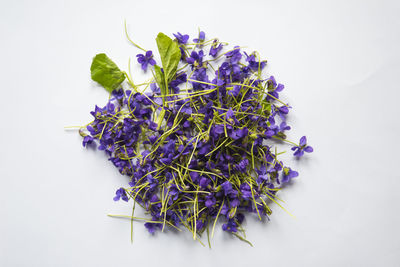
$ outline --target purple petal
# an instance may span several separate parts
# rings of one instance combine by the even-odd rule
[[[206,39],[205,38],[205,34],[202,30],[199,35],[199,39],[202,40]]]
[[[188,40],[189,39],[189,35],[183,35],[181,39],[181,42],[185,44]]]
[[[239,206],[240,203],[239,199],[236,198],[232,200],[230,204],[231,204],[232,207],[236,207]]]
[[[304,148],[304,151],[309,153],[313,152],[313,148],[310,146],[308,146]]]
[[[218,134],[222,134],[224,131],[224,126],[222,125],[216,125],[215,128],[215,132]]]
[[[283,106],[279,108],[279,111],[284,114],[288,114],[289,110],[288,108],[289,107]]]
[[[283,90],[284,89],[284,85],[282,84],[278,84],[278,85],[275,90],[275,91],[279,92]]]
[[[270,76],[270,79],[269,79],[272,83],[274,86],[275,88],[277,84],[275,79],[274,76]]]
[[[200,180],[199,185],[204,188],[207,187],[207,186],[210,182],[210,180],[204,177],[203,176]]]
[[[190,57],[191,58],[188,58],[186,59],[187,63],[192,64],[195,62],[195,59],[194,59]]]
[[[152,57],[149,61],[149,65],[150,64],[154,66],[156,63],[156,62]]]
[[[291,171],[291,173],[289,174],[291,178],[293,178],[298,177],[299,173],[296,171]]]
[[[293,155],[297,157],[300,157],[304,155],[304,151],[300,149],[299,149],[296,151],[295,152]]]
[[[307,142],[306,136],[302,136],[304,137],[301,137],[300,141],[299,146],[304,146],[308,143]]]
[[[266,137],[270,138],[271,137],[276,133],[272,130],[268,130],[265,132],[266,136]],[[292,150],[294,150],[293,147]]]
[[[209,199],[205,201],[205,206],[208,207],[212,207],[214,204],[214,202],[210,199]]]

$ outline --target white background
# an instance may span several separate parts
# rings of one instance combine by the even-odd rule
[[[0,83],[1,87],[0,156],[0,266],[301,266],[400,266],[400,219],[399,212],[400,194],[399,155],[400,151],[399,88],[400,66],[400,3],[395,1],[160,1],[8,1],[2,0],[0,6]],[[89,114],[95,104],[104,105],[108,94],[89,79],[91,59],[96,53],[105,52],[123,69],[127,69],[129,56],[134,60],[138,50],[129,45],[123,34],[123,19],[127,20],[131,37],[148,49],[156,50],[154,38],[159,31],[171,35],[178,31],[194,35],[199,27],[212,37],[257,50],[269,61],[267,71],[287,86],[282,97],[291,103],[293,109],[289,121],[293,128],[289,137],[295,140],[305,134],[316,152],[291,165],[301,173],[293,184],[280,193],[287,209],[295,215],[295,220],[274,204],[271,221],[262,223],[248,215],[245,225],[248,238],[254,243],[254,248],[224,233],[218,226],[211,250],[192,240],[188,232],[177,234],[170,232],[149,235],[140,222],[134,222],[134,244],[130,243],[130,221],[106,217],[108,213],[130,214],[131,205],[112,201],[115,190],[127,183],[102,153],[83,149],[77,132],[64,130],[64,126],[86,124],[91,118]],[[136,81],[144,80],[136,66],[133,75]]]

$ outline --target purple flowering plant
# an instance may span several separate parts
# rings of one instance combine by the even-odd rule
[[[169,228],[179,230],[187,228],[196,240],[206,231],[209,245],[218,220],[223,220],[222,229],[247,242],[242,224],[246,214],[253,213],[261,220],[271,215],[271,203],[278,203],[277,192],[299,174],[283,163],[279,158],[283,152],[278,153],[277,148],[285,143],[291,145],[296,159],[313,150],[303,135],[298,144],[288,140],[285,133],[292,128],[285,122],[291,107],[281,99],[279,94],[284,88],[283,84],[278,84],[273,76],[264,76],[266,60],[262,60],[257,52],[245,53],[239,45],[232,48],[215,38],[208,40],[202,30],[190,44],[188,34],[174,33],[175,40],[162,33],[158,34],[156,41],[160,60],[156,60],[152,51],[144,49],[127,37],[135,47],[142,50],[145,54],[138,54],[137,59],[144,71],[150,69],[152,77],[149,82],[136,84],[129,73],[120,70],[113,61],[104,54],[99,54],[94,57],[91,68],[91,78],[110,92],[109,102],[102,108],[97,106],[91,113],[94,120],[80,129],[84,147],[94,146],[103,151],[121,174],[127,176],[127,185],[116,190],[114,200],[134,201],[132,216],[116,215],[112,216],[144,221],[147,229],[151,234]],[[145,219],[134,216],[135,205],[141,206],[150,217]]]

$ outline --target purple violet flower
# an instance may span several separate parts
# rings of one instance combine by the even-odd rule
[[[121,199],[127,202],[129,199],[127,195],[126,194],[125,189],[121,187],[122,188],[119,188],[116,192],[116,196],[112,199],[115,201],[119,201]]]
[[[215,58],[218,54],[220,50],[221,51],[223,47],[221,43],[217,46],[218,41],[216,40],[214,40],[213,44],[212,44],[210,49],[209,54],[210,55]]]
[[[190,57],[186,59],[187,63],[194,65],[192,64],[196,65],[194,66],[202,65],[204,54],[205,53],[201,50],[197,53],[196,51],[192,51]]]
[[[86,135],[85,137],[84,135],[83,143],[82,141],[83,147],[88,147],[88,145],[93,144],[94,138],[92,136]]]
[[[153,65],[157,64],[156,63],[156,62],[153,58],[152,51],[148,50],[150,51],[146,51],[145,55],[141,54],[136,55],[138,63],[142,64],[141,65],[141,67],[145,72],[147,69],[148,64]]]
[[[250,64],[248,66],[254,71],[263,70],[266,64],[266,61],[262,61],[260,62],[256,60],[255,55],[254,53],[249,56],[245,51],[244,53],[246,57],[246,61]]]
[[[239,62],[242,57],[242,54],[240,52],[240,48],[239,46],[235,46],[233,50],[225,54],[226,57],[230,59],[230,63],[235,64]]]
[[[178,41],[178,43],[182,44],[186,44],[189,38],[189,35],[185,34],[183,35],[179,32],[175,33],[177,34],[173,34]]]
[[[202,31],[200,31],[199,36],[198,38],[193,39],[193,42],[198,43],[200,43],[204,41],[205,39],[205,33]]]
[[[284,184],[290,182],[291,179],[296,177],[300,174],[298,172],[293,170],[290,168],[285,167],[284,169],[283,167],[283,177],[281,181],[283,185]]]
[[[300,138],[299,146],[295,146],[290,149],[294,151],[295,151],[293,155],[300,158],[300,157],[304,155],[304,151],[308,153],[309,153],[313,152],[313,148],[311,146],[307,146],[307,141],[306,136],[304,136]]]
[[[156,231],[157,230],[161,230],[162,228],[162,224],[158,223],[154,223],[148,222],[144,224],[147,229],[148,230],[150,234],[154,234]]]
[[[229,219],[228,222],[222,225],[222,229],[225,231],[230,232],[237,232],[237,226],[238,226],[234,219]]]
[[[210,194],[206,196],[205,206],[209,208],[213,207],[216,204],[216,200],[213,194]]]
[[[123,99],[125,94],[123,89],[121,88],[119,89],[117,89],[112,91],[112,95],[118,100],[122,100]]]

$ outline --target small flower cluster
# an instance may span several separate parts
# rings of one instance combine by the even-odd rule
[[[205,231],[213,233],[218,218],[223,220],[222,229],[235,235],[243,240],[243,223],[246,213],[253,213],[261,219],[271,214],[270,203],[278,201],[276,193],[293,178],[298,177],[298,172],[285,165],[280,159],[276,147],[283,141],[293,146],[294,156],[299,157],[313,151],[303,135],[298,144],[287,140],[285,132],[292,128],[286,124],[286,118],[291,107],[280,99],[280,94],[285,87],[272,76],[264,78],[263,73],[266,64],[255,51],[249,55],[238,46],[226,50],[227,44],[214,39],[206,41],[205,32],[201,33],[189,44],[189,36],[178,32],[174,36],[181,52],[180,67],[166,87],[167,91],[162,93],[161,86],[154,79],[148,83],[136,85],[128,78],[129,90],[115,89],[105,108],[96,107],[92,113],[94,120],[81,133],[84,147],[98,144],[98,149],[104,151],[120,173],[130,177],[129,186],[118,188],[114,201],[132,199],[146,210],[151,217],[144,225],[150,233],[169,227],[179,229],[183,226],[191,231],[195,239]],[[156,65],[152,51],[136,56],[143,69]]]

